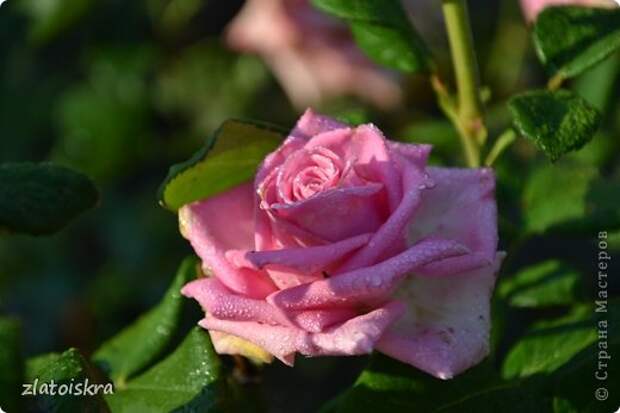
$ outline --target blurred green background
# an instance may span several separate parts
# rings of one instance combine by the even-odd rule
[[[266,65],[258,57],[231,52],[224,44],[220,34],[244,2],[204,0],[8,0],[0,9],[0,162],[53,160],[91,175],[101,192],[101,204],[55,236],[42,238],[15,235],[0,238],[0,311],[17,317],[23,321],[27,355],[78,347],[87,354],[158,300],[182,258],[192,251],[178,233],[176,216],[158,206],[155,193],[169,166],[187,158],[200,147],[208,133],[229,117],[260,119],[290,127],[301,111],[293,107]],[[521,238],[517,235],[528,220],[524,207],[526,177],[533,173],[545,174],[547,161],[528,143],[520,140],[498,166],[502,246],[513,252],[503,272],[558,256],[584,274],[581,292],[586,297],[591,288],[595,261],[595,231]],[[491,92],[488,119],[492,135],[504,130],[510,121],[504,100],[516,91],[544,83],[545,77],[536,60],[516,1],[479,0],[471,2],[483,82]],[[347,96],[322,103],[317,109],[352,122],[374,121],[392,138],[436,144],[432,162],[454,165],[461,162],[458,140],[449,123],[441,118],[430,87],[424,78],[412,77],[404,80],[405,102],[385,113]],[[572,86],[606,114],[603,128],[593,143],[556,166],[570,169],[571,162],[591,165],[613,181],[605,208],[617,208],[620,107],[619,59],[617,55],[576,80]],[[301,361],[294,371],[277,364],[268,368],[265,380],[273,411],[286,411],[287,402],[298,400],[309,412],[352,383],[365,360],[353,358],[345,360],[326,359],[312,363]],[[445,43],[440,27],[422,15],[420,29],[438,52],[443,71],[449,72]],[[512,320],[505,343],[527,326],[533,315],[525,313]],[[617,232],[612,240],[616,252],[620,244]],[[613,280],[612,291],[618,291],[618,280]]]

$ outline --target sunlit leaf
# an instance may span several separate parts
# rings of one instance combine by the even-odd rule
[[[548,373],[552,372],[570,360],[573,356],[593,343],[596,339],[595,323],[593,318],[594,310],[591,306],[579,306],[568,315],[556,320],[546,320],[537,323],[528,334],[511,349],[504,362],[502,375],[506,378],[524,377],[539,373]]]
[[[159,194],[160,204],[171,210],[176,210],[184,205],[216,194],[251,179],[254,175],[260,162],[282,142],[283,136],[281,132],[273,127],[246,122],[229,120],[210,136],[204,146],[189,160],[171,167],[167,177],[160,188]]]
[[[535,169],[527,181],[523,194],[522,205],[527,232],[541,233],[550,230],[572,233],[593,234],[604,228],[611,230],[620,227],[620,210],[616,207],[620,201],[620,184],[617,180],[601,178],[596,169],[590,166],[572,162],[563,162],[556,165],[547,165],[541,168]]]
[[[501,279],[498,292],[501,296],[505,297],[509,304],[516,307],[529,308],[572,304],[576,300],[581,284],[581,275],[576,271],[556,260],[549,260],[524,269],[520,271],[512,277]]]
[[[101,367],[115,383],[123,383],[129,378],[147,367],[160,356],[170,343],[176,333],[182,311],[183,301],[180,291],[183,285],[196,277],[196,259],[188,258],[181,265],[174,280],[163,298],[158,305],[145,314],[134,323],[106,342],[97,350],[93,357],[93,361]]]
[[[226,405],[232,396],[229,392],[225,379],[222,375],[222,368],[219,360],[212,346],[207,332],[196,326],[189,334],[180,346],[169,356],[161,362],[126,384],[113,395],[107,397],[112,413],[133,412],[167,413],[173,411],[192,411],[205,413],[216,412],[227,412]]]

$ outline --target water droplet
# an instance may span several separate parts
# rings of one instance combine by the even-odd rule
[[[372,287],[376,288],[381,287],[381,286],[383,283],[383,281],[380,275],[376,275],[369,278],[369,285]]]

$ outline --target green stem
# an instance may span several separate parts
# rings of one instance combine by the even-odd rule
[[[458,92],[458,103],[459,131],[462,135],[467,162],[470,167],[478,167],[480,163],[480,148],[486,140],[486,129],[483,122],[483,106],[480,95],[477,63],[472,32],[470,24],[466,0],[442,0],[442,7],[451,50]]]
[[[502,134],[497,140],[488,154],[484,163],[485,166],[492,166],[502,153],[515,141],[517,136],[514,130],[510,129]]]

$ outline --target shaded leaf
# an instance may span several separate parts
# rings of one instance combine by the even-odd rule
[[[38,355],[30,358],[26,361],[25,375],[27,382],[33,382],[37,378],[37,374],[45,368],[46,366],[59,360],[61,356],[61,353],[47,353]]]
[[[574,7],[550,7],[546,9],[539,15],[534,27],[533,36],[537,53],[541,61],[551,74],[565,78],[576,76],[620,48],[620,9],[609,9]]]
[[[579,273],[557,260],[549,260],[524,269],[519,272],[512,277],[501,279],[498,291],[512,306],[526,308],[573,304],[576,298],[581,284],[581,277]]]
[[[313,0],[314,5],[325,12],[346,20],[350,25],[352,32],[359,47],[372,59],[379,64],[405,72],[427,72],[432,66],[430,52],[417,32],[408,19],[405,11],[399,1],[395,0]]]
[[[52,40],[60,34],[79,22],[82,17],[89,12],[96,3],[92,0],[48,0],[43,2],[36,0],[27,0],[19,3],[23,10],[32,18],[33,22],[30,27],[30,36],[33,41],[38,44],[44,44]]]
[[[620,306],[616,303],[610,302],[609,313],[609,319],[604,313],[602,319],[608,321],[608,327],[599,331],[606,331],[606,337],[598,340],[574,356],[571,361],[560,368],[550,376],[551,386],[549,392],[555,399],[555,413],[583,413],[616,412],[620,403],[620,395],[616,389],[620,388],[620,363],[614,362],[613,357],[620,352],[620,333],[619,324],[620,320],[617,316]],[[608,398],[604,400],[597,400],[595,394],[600,387],[608,390]],[[605,355],[601,351],[611,355],[612,359],[600,358]],[[599,370],[599,361],[605,366]],[[598,373],[599,379],[594,375]]]
[[[170,117],[188,119],[191,123],[191,142],[196,140],[192,137],[203,138],[205,131],[210,131],[219,127],[224,119],[228,118],[231,113],[253,113],[251,108],[256,105],[256,100],[260,98],[260,107],[273,105],[260,91],[266,87],[266,83],[270,80],[269,73],[264,64],[257,56],[234,53],[217,39],[213,38],[184,49],[180,53],[171,63],[158,72],[155,96],[157,108]],[[170,9],[188,6],[190,2],[183,2],[183,6],[179,4],[168,4]],[[179,138],[183,138],[183,132],[179,131]]]
[[[161,362],[129,382],[115,394],[107,397],[112,412],[135,412],[166,413],[174,411],[219,412],[232,411],[225,408],[228,399],[231,395],[222,374],[222,367],[209,339],[208,333],[196,326],[189,334],[180,346],[169,356]]]
[[[0,165],[0,227],[13,232],[22,232],[35,235],[52,233],[61,229],[77,216],[86,210],[95,206],[98,200],[98,192],[91,180],[86,176],[65,167],[44,163],[40,164],[30,163],[8,163]]]
[[[189,160],[171,167],[167,177],[160,188],[159,195],[160,203],[165,207],[171,210],[176,210],[184,205],[216,194],[251,179],[255,173],[257,167],[262,160],[282,142],[283,136],[280,131],[270,126],[232,120],[228,120],[210,136],[204,146]]]
[[[157,63],[157,57],[154,49],[146,45],[136,46],[123,45],[123,46],[99,48],[90,52],[88,61],[85,65],[85,77],[83,81],[73,83],[65,89],[56,102],[60,135],[57,140],[52,155],[54,160],[85,172],[99,182],[104,182],[108,179],[126,176],[141,165],[160,147],[154,142],[147,81]]]
[[[21,387],[23,372],[23,360],[21,350],[21,331],[19,323],[15,320],[7,318],[0,318],[0,406],[8,411],[19,411],[18,407],[19,403],[18,396],[21,392]]]
[[[503,383],[483,389],[477,392],[473,392],[459,400],[446,404],[435,410],[436,412],[449,413],[458,413],[469,412],[473,413],[484,412],[494,413],[497,412],[512,412],[516,413],[525,412],[542,412],[549,411],[551,407],[551,400],[543,395],[537,393],[534,382],[522,383],[514,380],[513,382]]]
[[[544,402],[533,398],[527,399],[523,397],[523,389],[517,382],[511,383],[502,381],[494,370],[492,363],[488,360],[451,380],[443,381],[432,377],[410,366],[378,354],[373,356],[371,363],[362,373],[352,388],[327,404],[321,413],[351,413],[370,411],[375,413],[456,412],[537,411],[524,409],[545,406]]]
[[[28,363],[28,381],[37,384],[37,395],[33,401],[37,406],[38,411],[58,413],[109,412],[108,408],[102,396],[104,392],[113,392],[112,384],[97,379],[94,370],[76,349],[70,349],[61,354],[50,354],[39,357]],[[59,389],[61,385],[66,386],[67,390],[72,387],[72,394],[59,395]],[[95,391],[93,384],[100,386],[95,395],[85,394],[88,385],[91,391]],[[56,384],[55,391],[51,390],[52,386]],[[44,386],[48,387],[44,391]]]
[[[133,375],[143,370],[159,357],[168,346],[177,331],[182,311],[183,301],[180,291],[183,285],[195,278],[197,261],[192,257],[184,260],[167,292],[158,305],[145,314],[134,323],[102,345],[93,356],[93,361],[101,367],[115,383],[122,386],[125,381]]]
[[[514,97],[510,100],[509,105],[513,118],[515,127],[521,135],[529,139],[553,161],[555,161],[568,152],[580,149],[594,137],[600,122],[600,113],[586,101],[568,90],[561,90],[554,92],[540,90],[528,92]]]

